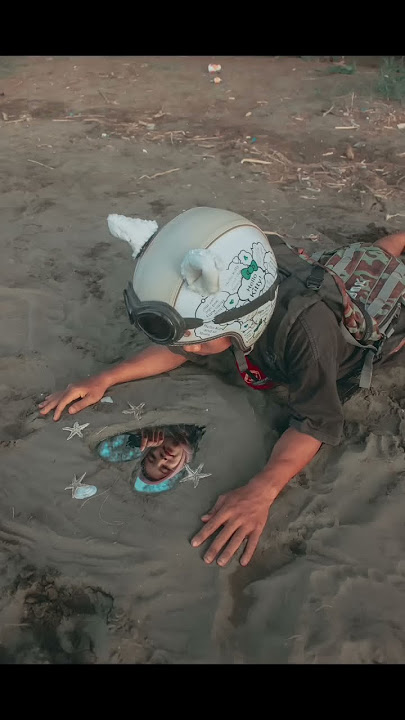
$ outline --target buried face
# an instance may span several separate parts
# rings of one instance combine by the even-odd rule
[[[143,460],[143,466],[144,472],[147,478],[153,481],[159,481],[169,476],[175,471],[180,472],[186,463],[188,454],[184,445],[171,437],[166,437],[160,446],[150,448]]]

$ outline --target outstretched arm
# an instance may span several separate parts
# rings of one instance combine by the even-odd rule
[[[314,438],[290,427],[280,438],[274,447],[270,458],[265,468],[246,485],[242,487],[220,496],[211,511],[201,518],[206,526],[193,538],[191,543],[194,547],[198,547],[217,530],[223,525],[223,528],[205,554],[204,561],[209,564],[221,553],[217,563],[222,566],[226,565],[247,538],[247,544],[241,560],[241,565],[246,565],[250,560],[257,546],[261,534],[267,521],[270,508],[276,498],[289,481],[303,469],[317,453],[322,443]]]
[[[108,388],[118,384],[154,376],[175,369],[186,362],[186,358],[171,352],[166,346],[153,346],[146,349],[131,359],[126,361],[95,376],[69,385],[66,390],[54,393],[47,397],[39,406],[41,415],[45,415],[55,408],[54,420],[58,421],[66,406],[78,399],[69,409],[69,414],[74,414],[100,400]]]

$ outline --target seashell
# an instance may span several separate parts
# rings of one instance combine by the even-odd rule
[[[93,485],[81,485],[74,489],[73,497],[80,500],[85,499],[91,497],[97,493],[97,487]]]

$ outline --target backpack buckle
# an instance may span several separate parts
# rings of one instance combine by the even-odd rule
[[[315,291],[319,291],[324,279],[325,273],[325,269],[318,265],[317,265],[312,268],[310,273],[306,281],[306,286],[307,288]]]

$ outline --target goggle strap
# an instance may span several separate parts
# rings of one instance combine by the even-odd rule
[[[276,290],[281,281],[281,276],[277,275],[276,279],[267,291],[255,299],[241,306],[223,312],[214,317],[211,322],[218,324],[222,324],[227,323],[245,316],[274,299]],[[137,324],[136,319],[137,313],[136,308],[142,305],[135,293],[132,285],[129,281],[127,289],[124,292],[124,297],[125,303],[131,324]],[[205,322],[200,318],[183,318],[179,317],[185,329],[191,330],[202,326]],[[157,308],[150,307],[148,311],[144,305],[144,312],[156,312]],[[174,308],[170,308],[174,316],[177,312]],[[133,308],[131,301],[132,297],[135,302]],[[163,318],[165,313],[162,313]]]
[[[260,296],[246,304],[226,311],[216,316],[212,321],[216,324],[223,324],[242,317],[252,312],[256,309],[262,306],[274,298],[276,290],[281,281],[281,278],[278,274],[275,281],[267,291]]]

